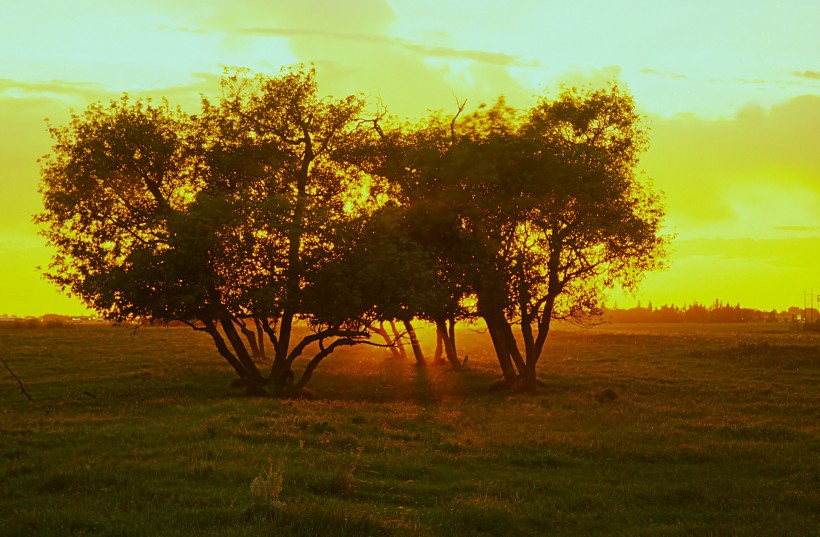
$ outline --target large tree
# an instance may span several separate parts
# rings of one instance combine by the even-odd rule
[[[423,234],[420,241],[441,265],[454,267],[461,294],[475,297],[476,313],[485,320],[506,381],[536,389],[536,365],[543,352],[553,318],[582,322],[596,316],[604,292],[617,283],[629,288],[637,284],[645,272],[660,266],[665,256],[666,239],[661,235],[662,203],[637,171],[638,157],[646,145],[645,133],[631,97],[615,85],[603,90],[566,90],[554,99],[543,98],[528,112],[508,107],[502,98],[492,107],[485,106],[459,120],[459,113],[448,122],[436,113],[427,122],[383,134],[384,153],[383,172],[403,195],[403,202],[420,214],[435,206],[437,216],[418,220],[423,228],[426,222],[436,222],[436,233]],[[441,242],[443,235],[455,240]]]
[[[513,310],[519,317],[525,352],[524,383],[534,389],[536,364],[543,351],[552,319],[582,320],[591,315],[599,315],[603,292],[617,283],[626,288],[635,288],[647,271],[660,268],[665,260],[667,239],[660,231],[664,210],[660,198],[640,175],[637,166],[647,140],[640,118],[635,112],[633,99],[615,84],[606,89],[591,91],[566,90],[555,100],[544,99],[530,112],[520,130],[525,158],[521,164],[522,193],[521,216],[509,238],[510,252],[511,294],[514,298]]]
[[[236,315],[247,315],[260,320],[273,345],[275,353],[269,379],[277,389],[284,389],[293,378],[293,364],[309,343],[318,342],[320,350],[311,360],[296,388],[303,387],[317,364],[338,346],[351,344],[367,337],[359,320],[338,314],[328,317],[317,316],[316,311],[326,311],[322,303],[307,301],[304,290],[336,256],[334,245],[336,238],[362,209],[356,206],[356,193],[366,187],[366,178],[349,161],[348,147],[367,134],[361,127],[362,100],[353,96],[337,100],[319,98],[314,71],[288,72],[277,78],[230,76],[223,81],[223,98],[217,107],[205,102],[203,115],[211,138],[205,141],[211,180],[222,192],[233,192],[234,206],[243,212],[244,229],[236,232],[237,242],[245,246],[236,249],[225,268],[226,272],[236,274],[240,266],[245,266],[246,283],[233,287]],[[314,333],[293,343],[293,323],[300,318],[314,327]],[[323,342],[329,337],[332,341],[326,348]]]
[[[203,98],[202,112],[194,117],[167,106],[123,98],[108,105],[93,104],[64,127],[50,129],[56,145],[42,163],[43,212],[36,217],[47,240],[58,250],[46,276],[111,319],[180,320],[206,332],[249,389],[257,392],[267,385],[277,392],[302,388],[319,362],[337,347],[362,341],[368,336],[359,320],[336,314],[328,320],[316,314],[322,310],[308,300],[303,291],[333,258],[333,239],[357,213],[349,192],[362,188],[363,174],[335,154],[366,132],[358,127],[363,101],[353,96],[337,100],[319,97],[314,71],[301,69],[270,77],[233,73],[223,78],[221,99],[215,104]],[[275,351],[270,373],[261,372],[241,335],[248,320],[264,329]],[[318,346],[301,379],[294,381],[294,363],[314,342]],[[303,337],[294,338],[294,323],[301,318],[314,329]]]

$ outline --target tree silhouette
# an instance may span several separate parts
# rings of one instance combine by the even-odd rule
[[[631,97],[614,85],[604,90],[568,90],[523,112],[502,101],[463,116],[463,102],[453,118],[437,112],[418,124],[382,125],[382,118],[364,119],[363,101],[356,96],[334,99],[319,97],[314,71],[301,68],[270,77],[239,71],[223,76],[221,97],[216,103],[203,98],[201,114],[191,116],[169,106],[125,97],[108,105],[92,104],[66,126],[52,128],[53,150],[42,162],[43,212],[35,217],[49,243],[57,249],[46,277],[112,320],[180,321],[209,334],[221,356],[230,364],[250,392],[292,393],[303,388],[320,362],[339,347],[365,342],[376,325],[386,340],[391,339],[381,323],[403,322],[419,364],[425,361],[411,324],[418,318],[435,323],[451,367],[460,368],[455,342],[455,322],[480,316],[485,321],[506,381],[536,389],[536,366],[543,353],[553,318],[584,322],[598,313],[602,292],[617,282],[629,288],[664,261],[666,239],[659,232],[664,207],[635,169],[647,141]],[[249,326],[265,333],[274,352],[269,372],[260,370],[261,340]],[[302,375],[297,380],[293,364],[310,350]],[[306,335],[293,332],[299,319],[311,329]],[[741,315],[739,308],[727,308],[726,314]]]
[[[234,73],[223,77],[223,98],[215,105],[204,99],[201,115],[189,116],[168,106],[123,98],[107,107],[95,103],[65,127],[50,129],[56,145],[42,164],[43,212],[36,217],[48,241],[58,249],[46,276],[111,319],[180,320],[210,334],[218,350],[252,392],[269,385],[275,392],[302,388],[319,362],[339,346],[354,344],[368,336],[356,319],[324,321],[303,298],[303,289],[332,258],[334,235],[351,217],[344,211],[345,197],[361,177],[345,172],[345,163],[335,160],[333,152],[357,135],[362,101],[354,96],[335,101],[318,97],[314,71],[297,70],[270,77]],[[275,352],[271,371],[267,376],[259,370],[238,330],[245,318],[258,322],[268,336]],[[293,364],[312,342],[321,348],[311,359],[301,380],[294,381]],[[298,317],[308,322],[314,331],[294,343],[293,324]]]
[[[567,90],[554,100],[543,99],[526,113],[507,106],[503,99],[458,120],[459,113],[449,122],[437,113],[422,124],[380,133],[385,148],[379,170],[396,188],[400,202],[420,216],[416,227],[429,229],[417,237],[440,267],[454,267],[450,274],[461,296],[475,296],[478,314],[485,320],[503,373],[510,384],[522,380],[530,390],[536,387],[536,365],[542,353],[553,319],[587,320],[600,312],[601,293],[616,282],[628,287],[636,285],[644,272],[662,265],[666,240],[659,232],[663,209],[658,197],[640,180],[635,170],[645,139],[631,98],[614,85],[605,90],[589,91]],[[523,353],[512,329],[513,321],[520,326]]]

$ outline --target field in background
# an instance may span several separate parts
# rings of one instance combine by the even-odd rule
[[[555,330],[539,369],[547,387],[538,396],[489,392],[499,372],[486,335],[468,331],[460,333],[461,352],[468,355],[469,370],[457,375],[442,367],[417,368],[408,361],[392,360],[385,349],[359,347],[336,353],[318,368],[310,387],[315,399],[281,400],[246,397],[230,388],[233,372],[216,354],[206,337],[181,328],[131,330],[103,327],[0,331],[0,354],[35,400],[29,403],[5,368],[0,368],[0,535],[436,535],[817,535],[820,494],[820,336],[789,332],[781,326],[645,325]]]

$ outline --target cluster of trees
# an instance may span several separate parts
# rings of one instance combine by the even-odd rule
[[[529,110],[512,109],[502,100],[466,115],[463,102],[452,117],[437,112],[416,123],[391,122],[382,114],[368,114],[361,97],[321,98],[312,69],[298,68],[270,77],[241,71],[224,75],[219,102],[203,98],[201,112],[193,116],[168,105],[124,97],[107,105],[93,104],[63,127],[52,127],[53,151],[41,161],[44,211],[35,217],[56,252],[46,276],[111,320],[181,321],[210,335],[216,348],[251,392],[291,393],[304,387],[321,361],[339,347],[368,342],[374,332],[389,346],[406,333],[419,363],[425,362],[411,324],[418,319],[435,323],[448,363],[459,369],[454,324],[463,319],[483,318],[507,383],[536,388],[536,370],[553,318],[583,320],[600,313],[601,292],[617,282],[629,288],[664,261],[666,239],[658,232],[664,209],[658,197],[635,171],[646,137],[631,97],[614,84],[603,90],[566,90],[554,99],[543,98]],[[269,345],[272,362],[269,371],[262,371],[256,359]],[[293,335],[297,320],[312,329],[304,338]],[[299,379],[293,364],[310,351]]]
[[[664,305],[658,308],[653,307],[651,301],[647,307],[638,306],[628,309],[606,309],[604,316],[608,321],[618,323],[676,323],[683,322],[706,323],[738,323],[761,322],[792,322],[797,320],[798,316],[795,312],[784,312],[778,313],[775,309],[767,312],[750,308],[742,308],[739,303],[734,306],[717,300],[710,306],[706,306],[694,301],[691,305],[680,307],[673,305]]]

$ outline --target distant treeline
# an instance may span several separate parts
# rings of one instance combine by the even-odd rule
[[[674,305],[664,305],[658,308],[653,307],[651,302],[645,307],[639,306],[628,309],[620,309],[616,308],[604,310],[604,320],[615,323],[672,323],[683,322],[706,323],[793,322],[802,322],[806,319],[811,320],[820,320],[820,314],[817,310],[811,311],[796,307],[780,312],[774,309],[768,312],[750,308],[742,308],[740,304],[732,305],[716,300],[714,304],[706,306],[697,302],[681,307]]]
[[[5,328],[23,328],[27,329],[40,328],[62,328],[86,325],[91,325],[112,324],[101,318],[86,316],[69,316],[54,314],[47,314],[40,317],[20,317],[4,315],[0,316],[0,329]]]

